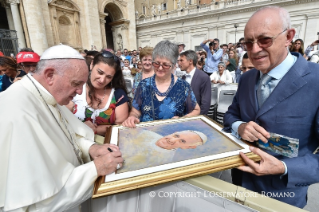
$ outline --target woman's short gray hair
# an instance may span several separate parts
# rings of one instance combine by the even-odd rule
[[[219,66],[227,67],[226,66],[224,62],[219,62],[218,65]]]
[[[175,44],[167,40],[162,40],[164,41],[160,41],[155,47],[153,51],[152,59],[154,60],[157,58],[164,58],[169,60],[173,65],[174,66],[177,62],[178,57],[179,55],[178,46]]]

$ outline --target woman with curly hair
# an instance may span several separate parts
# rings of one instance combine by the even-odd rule
[[[104,136],[109,125],[120,124],[128,117],[129,111],[127,92],[120,64],[120,61],[118,57],[109,52],[105,51],[96,55],[91,66],[91,71],[87,82],[83,87],[83,91],[81,95],[76,95],[73,100],[73,112],[77,117],[91,128],[97,134]]]

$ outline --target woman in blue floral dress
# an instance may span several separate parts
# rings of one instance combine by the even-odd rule
[[[185,81],[178,78],[172,74],[178,57],[178,46],[166,40],[158,43],[153,50],[153,60],[152,64],[154,68],[155,74],[154,76],[147,78],[141,81],[135,91],[135,95],[132,104],[133,107],[128,118],[122,123],[123,126],[128,127],[135,127],[136,123],[155,120],[175,118],[185,116],[189,117],[199,115],[200,113],[200,109],[190,85]]]

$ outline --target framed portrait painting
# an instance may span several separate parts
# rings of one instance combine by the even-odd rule
[[[250,152],[249,147],[247,144],[228,133],[222,132],[222,127],[210,119],[204,116],[198,116],[189,118],[173,119],[141,123],[135,128],[128,128],[121,126],[113,126],[106,135],[104,142],[118,145],[122,154],[124,161],[123,166],[115,172],[104,177],[100,177],[95,184],[93,198],[144,187],[195,176],[207,174],[239,166],[244,163],[238,153],[243,152],[250,158],[254,160],[259,160],[258,156]]]

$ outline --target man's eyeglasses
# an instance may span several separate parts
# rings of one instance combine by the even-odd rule
[[[257,41],[247,41],[243,43],[245,46],[247,51],[251,51],[253,47],[254,43],[257,43],[260,48],[270,48],[268,47],[272,46],[273,42],[278,36],[288,30],[286,28],[285,30],[281,32],[277,35],[273,37],[266,37],[258,38]]]
[[[155,68],[159,68],[161,65],[163,69],[168,69],[172,67],[172,65],[165,64],[161,64],[157,62],[154,62],[153,60],[152,64]]]
[[[103,57],[106,58],[113,58],[115,62],[119,62],[119,58],[115,55],[110,52],[106,51],[105,50],[102,54]]]

